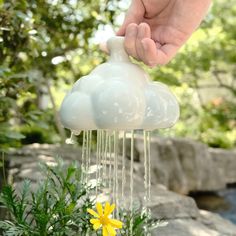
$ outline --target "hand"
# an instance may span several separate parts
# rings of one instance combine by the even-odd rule
[[[137,59],[152,67],[161,64],[166,64],[172,59],[180,48],[187,40],[198,26],[208,10],[211,0],[133,0],[127,14],[123,24],[117,33],[120,36],[125,36],[125,48],[128,54]]]

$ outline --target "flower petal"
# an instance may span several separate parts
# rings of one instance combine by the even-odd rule
[[[94,230],[98,230],[101,226],[100,221],[99,223],[95,223],[93,226]]]
[[[99,216],[95,211],[91,209],[87,209],[87,212],[94,216],[95,217],[99,218]]]
[[[98,202],[96,205],[96,208],[99,216],[102,216],[103,214],[103,209],[102,204]]]
[[[113,219],[109,219],[109,221],[112,227],[120,229],[118,228],[122,228],[122,224],[123,224],[121,221]]]
[[[107,227],[105,226],[103,226],[103,236],[109,236],[108,233]]]
[[[97,223],[101,224],[100,220],[98,219],[90,219],[90,223],[93,224],[99,224]]]
[[[115,230],[112,226],[108,224],[106,227],[107,227],[108,232],[110,236],[115,236],[116,235],[116,231]]]
[[[109,210],[108,208],[105,214],[104,212],[104,216],[106,213],[106,216],[108,216],[113,212],[115,208],[115,204],[112,204],[109,208]]]
[[[106,202],[104,209],[104,215],[107,215],[107,217],[110,209],[110,207],[111,207],[109,202]]]

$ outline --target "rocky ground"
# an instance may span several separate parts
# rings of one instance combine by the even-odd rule
[[[220,217],[219,215],[198,209],[195,202],[192,198],[182,195],[194,191],[211,191],[225,188],[226,184],[236,182],[236,153],[232,151],[227,151],[219,149],[211,149],[204,145],[196,142],[185,139],[169,139],[165,140],[156,138],[151,142],[152,164],[152,192],[151,207],[153,216],[159,219],[164,219],[168,222],[167,226],[158,228],[152,235],[169,236],[236,236],[236,225]],[[41,177],[38,166],[39,162],[45,162],[50,165],[55,163],[55,157],[60,156],[66,161],[79,160],[81,156],[81,149],[70,146],[45,145],[33,144],[17,150],[13,150],[8,154],[7,159],[9,162],[10,181],[19,187],[23,179],[30,178],[35,185]],[[141,200],[143,193],[143,164],[143,142],[141,137],[136,139],[135,144],[135,196]]]

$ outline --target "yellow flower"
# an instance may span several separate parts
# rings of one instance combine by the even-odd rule
[[[103,236],[115,236],[116,234],[116,230],[114,229],[118,229],[122,228],[122,222],[118,220],[112,219],[110,217],[111,213],[113,212],[115,208],[115,204],[110,205],[107,201],[104,208],[104,211],[101,203],[97,203],[96,206],[97,212],[91,209],[87,209],[88,213],[89,213],[95,217],[96,218],[91,219],[90,221],[93,226],[94,230],[97,230],[102,227]]]

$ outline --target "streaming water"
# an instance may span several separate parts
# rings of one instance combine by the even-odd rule
[[[126,160],[125,162],[126,156],[126,131],[123,132],[122,148],[122,175],[121,190],[122,188],[121,192],[122,202],[124,202],[125,198],[124,200],[124,195],[126,180]]]
[[[101,130],[97,131],[99,132],[99,137],[98,144],[99,142],[98,149],[98,177],[97,181],[98,179],[98,183],[100,186],[101,178],[101,158],[102,154],[101,156],[102,152],[102,135],[103,131]]]
[[[108,176],[107,169],[107,164],[108,160],[107,162],[108,154],[108,133],[106,130],[105,137],[105,143],[104,158],[104,165],[103,169],[104,173],[104,186],[107,187],[107,174]]]
[[[92,145],[92,130],[90,130],[88,135],[89,137],[88,136],[89,140],[89,144],[88,159],[88,183],[90,179],[90,173],[91,159]]]
[[[133,192],[134,188],[133,183],[134,165],[134,132],[132,129],[131,134],[131,156],[130,173],[130,210],[131,214],[130,227],[130,235],[133,235],[133,216],[132,218],[133,212]]]
[[[83,136],[82,151],[82,156],[81,171],[81,177],[83,183],[84,179],[85,175],[84,177],[85,171],[85,131],[83,131]]]
[[[102,147],[101,158],[102,170],[101,168],[102,176],[102,184],[104,188],[106,186],[105,182],[106,184],[106,177],[107,179],[106,172],[106,164],[107,166],[106,159],[106,155],[107,149],[106,151],[107,147],[106,148],[107,140],[107,131],[101,131],[103,132],[102,135]]]
[[[72,130],[71,133],[70,138],[67,138],[65,141],[66,144],[75,144],[74,138],[74,134]]]
[[[115,202],[116,206],[119,206],[119,192],[118,175],[118,131],[115,131],[114,136],[114,156],[115,176]],[[116,216],[118,219],[119,213],[119,207],[117,207],[116,210]]]
[[[108,146],[109,158],[109,170],[108,185],[108,189],[110,193],[111,196],[112,192],[111,194],[112,182],[112,137],[109,133],[108,140],[109,138],[108,142]]]
[[[144,202],[143,212],[147,215],[146,222],[145,226],[144,224],[145,235],[149,236],[150,235],[150,231],[147,227],[147,222],[150,216],[150,210],[148,207],[148,205],[150,201],[151,182],[151,178],[150,155],[150,132],[144,131],[143,132],[144,151],[144,185],[145,189]]]
[[[145,212],[147,208],[148,194],[148,168],[147,151],[147,135],[146,131],[143,131],[144,148],[144,186],[145,190],[144,203],[144,210]]]
[[[88,176],[89,160],[89,145],[90,147],[89,140],[89,131],[86,131],[86,136],[85,134],[86,138],[86,150],[85,165],[85,182],[88,183]]]
[[[109,200],[114,202],[117,206],[113,216],[119,217],[119,204],[125,202],[126,169],[126,145],[127,131],[120,132],[116,131],[97,130],[96,163],[96,183],[95,187],[96,195],[96,199],[98,198],[99,190],[102,185],[106,193],[113,198]],[[151,155],[150,151],[151,147],[151,136],[149,131],[143,131],[144,160],[144,187],[145,191],[144,200],[143,212],[149,216],[151,215],[150,210],[148,207],[151,196]],[[90,180],[90,175],[93,171],[90,171],[92,150],[92,130],[88,131],[83,131],[82,154],[82,165],[81,163],[82,175],[81,177],[87,184]],[[133,129],[130,133],[130,183],[129,187],[130,189],[130,211],[131,217],[130,224],[129,235],[133,235],[133,226],[134,222],[132,217],[133,213],[134,187],[134,133]],[[121,137],[121,141],[122,160],[121,158],[122,169],[118,169],[120,165],[119,160],[119,137]],[[67,144],[75,144],[74,135],[77,133],[71,132],[71,136],[66,141]],[[119,189],[119,180],[118,176],[121,171],[121,189]],[[149,230],[145,227],[145,235],[150,236]],[[119,191],[121,191],[121,200],[119,197]]]
[[[113,183],[112,187],[113,191],[112,195],[113,197],[113,202],[116,203],[116,159],[115,154],[116,146],[115,148],[116,144],[116,131],[114,131],[113,134],[113,151],[114,149],[113,158]],[[113,216],[114,218],[114,213]]]
[[[100,184],[101,188],[103,184],[104,174],[103,169],[104,171],[104,132],[106,131],[102,130],[101,133],[101,139],[100,144],[101,142],[100,153],[100,180],[101,186]]]
[[[147,149],[148,147],[147,151],[148,155],[148,199],[150,202],[151,198],[151,133],[152,132],[148,131],[148,144]]]
[[[97,200],[98,193],[98,189],[99,173],[99,167],[100,163],[99,156],[100,140],[100,130],[97,130],[97,144],[96,159],[96,187],[95,185],[96,198]]]

